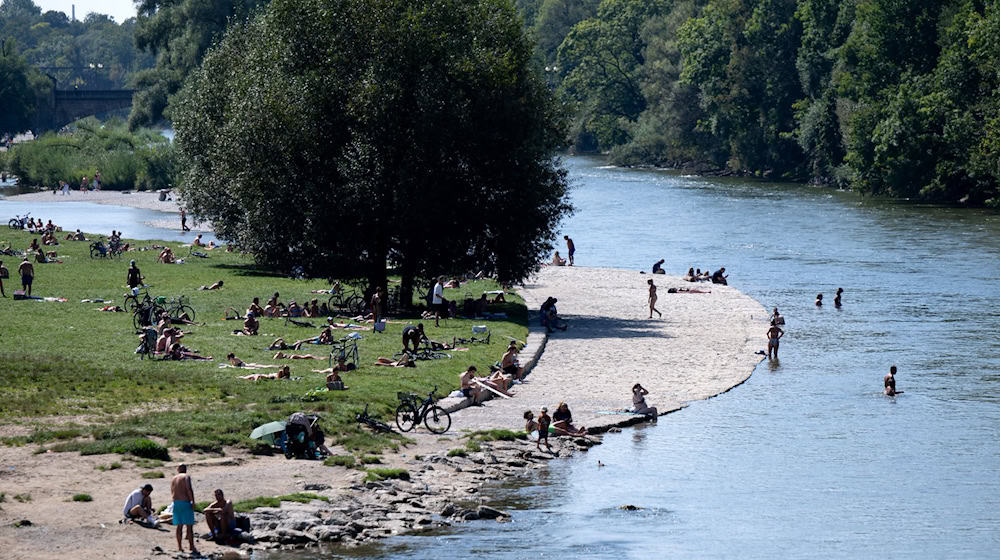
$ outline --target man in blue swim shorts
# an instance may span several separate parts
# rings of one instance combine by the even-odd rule
[[[183,527],[187,525],[187,537],[192,554],[199,554],[194,545],[193,526],[195,522],[193,506],[195,501],[191,479],[187,472],[186,464],[180,464],[177,468],[177,473],[171,481],[171,491],[173,502],[173,523],[176,527],[176,537],[179,551],[183,553],[182,540]]]

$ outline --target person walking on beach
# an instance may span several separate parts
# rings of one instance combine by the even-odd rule
[[[187,525],[187,537],[192,555],[198,554],[194,544],[193,526],[195,521],[193,505],[195,501],[191,479],[187,472],[187,467],[184,463],[177,466],[177,473],[171,481],[171,492],[173,503],[173,523],[176,527],[176,539],[179,552],[183,552],[182,541],[183,528]]]
[[[884,378],[884,393],[888,396],[893,396],[904,393],[896,390],[895,375],[897,372],[897,366],[892,365],[888,374]]]
[[[573,266],[574,264],[575,245],[572,239],[568,235],[564,235],[564,239],[567,245],[568,261],[568,266]]]
[[[772,319],[770,323],[770,327],[767,332],[768,342],[768,359],[772,359],[772,352],[773,354],[773,359],[778,360],[779,339],[784,335],[784,331],[777,326],[777,319]]]
[[[28,259],[28,257],[26,253],[18,269],[19,275],[21,276],[22,288],[27,296],[31,297],[34,272],[32,263]]]
[[[543,406],[537,420],[538,426],[538,439],[536,443],[536,449],[541,450],[540,443],[544,440],[547,449],[551,451],[551,447],[548,440],[549,431],[549,427],[551,423],[551,418],[549,415],[546,407]]]
[[[654,283],[653,279],[648,279],[647,282],[649,287],[649,291],[648,300],[650,313],[649,318],[652,319],[652,315],[654,311],[662,318],[662,313],[657,310],[655,306],[657,299],[657,295],[656,293],[657,289]]]

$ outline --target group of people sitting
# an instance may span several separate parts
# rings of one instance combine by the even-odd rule
[[[180,329],[172,325],[179,324],[195,324],[185,316],[178,318],[171,318],[165,310],[160,316],[156,325],[157,338],[154,348],[154,354],[160,354],[162,359],[173,360],[211,360],[212,356],[200,356],[196,350],[192,350],[181,345],[180,340],[186,334]]]
[[[682,280],[690,282],[694,282],[709,281],[714,284],[728,285],[726,271],[725,267],[723,267],[711,274],[707,268],[706,268],[704,272],[700,269],[690,268]]]
[[[572,414],[566,402],[560,402],[551,416],[549,416],[547,407],[542,407],[536,420],[531,410],[524,411],[523,417],[526,421],[525,430],[528,434],[535,434],[536,440],[536,446],[540,451],[543,441],[547,448],[551,450],[551,446],[548,441],[549,435],[582,436],[587,434],[586,428],[582,426],[577,427],[573,423]]]
[[[330,315],[329,309],[326,302],[321,303],[315,298],[300,306],[295,300],[291,300],[287,305],[281,302],[279,293],[275,292],[263,307],[260,304],[258,297],[254,297],[247,311],[249,315],[252,311],[256,316],[279,317],[321,317]]]
[[[524,369],[517,362],[518,349],[516,341],[511,341],[500,362],[499,367],[493,368],[489,375],[478,376],[478,368],[474,365],[470,365],[467,370],[459,374],[460,389],[464,397],[472,399],[472,404],[477,405],[481,404],[491,393],[498,394],[508,397],[512,396],[509,391],[513,384],[523,381]]]
[[[62,228],[56,225],[50,220],[45,223],[40,219],[29,218],[25,225],[26,229],[31,233],[40,233],[42,234],[62,231]]]

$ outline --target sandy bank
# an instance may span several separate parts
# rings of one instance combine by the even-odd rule
[[[630,406],[630,387],[638,381],[652,391],[647,400],[663,412],[721,393],[746,380],[760,359],[753,353],[764,346],[765,308],[733,288],[689,284],[672,277],[643,275],[627,270],[547,267],[521,291],[533,310],[549,295],[559,298],[558,309],[570,323],[569,330],[551,335],[526,384],[515,386],[516,398],[495,400],[453,413],[452,431],[439,438],[421,430],[407,434],[415,444],[383,455],[384,466],[407,469],[410,481],[365,482],[361,471],[306,461],[286,461],[282,456],[253,457],[240,450],[231,450],[220,460],[172,451],[173,461],[160,468],[167,478],[152,480],[155,506],[166,503],[173,466],[182,459],[191,464],[197,500],[208,499],[212,488],[224,488],[229,499],[238,500],[302,491],[312,491],[330,500],[257,510],[252,517],[257,544],[238,549],[245,556],[251,549],[298,548],[322,542],[352,545],[395,534],[417,532],[499,515],[482,504],[481,487],[542,469],[557,455],[537,452],[533,444],[525,441],[483,443],[480,451],[449,457],[448,450],[465,447],[464,430],[484,428],[521,428],[523,410],[553,409],[561,399],[570,403],[576,422],[591,428],[619,424],[633,417],[600,413]],[[8,495],[0,513],[0,549],[11,558],[137,558],[158,556],[153,546],[169,552],[175,548],[172,529],[151,530],[117,524],[124,495],[146,481],[138,477],[144,470],[126,460],[116,470],[97,470],[121,459],[114,455],[83,457],[67,453],[34,454],[34,446],[0,449],[0,490]],[[661,319],[647,320],[646,280],[652,277],[659,286]],[[599,439],[579,440],[565,437],[553,442],[560,458],[584,450]],[[669,287],[712,289],[712,294],[667,294]],[[201,551],[214,555],[236,551],[199,540]],[[93,494],[94,502],[71,502],[70,497],[79,491]],[[30,494],[32,500],[24,503],[12,499],[15,494]],[[527,351],[540,344],[539,335],[531,335]],[[31,527],[14,528],[14,521],[30,519]],[[456,377],[467,364],[454,359]],[[202,516],[198,516],[197,534],[206,532]]]
[[[102,204],[114,205],[176,213],[180,211],[179,200],[174,192],[171,196],[172,200],[160,201],[158,192],[133,192],[126,194],[120,191],[110,191],[106,190],[83,193],[73,190],[70,195],[65,196],[59,193],[53,195],[51,191],[45,191],[15,195],[5,197],[6,200],[21,202],[88,202]]]
[[[651,392],[646,401],[663,413],[682,407],[688,401],[704,399],[726,391],[748,379],[761,357],[753,353],[765,347],[766,311],[758,302],[731,287],[685,282],[676,277],[644,274],[628,270],[568,267],[546,267],[520,291],[533,311],[549,296],[557,297],[559,313],[570,322],[568,330],[550,335],[543,352],[526,383],[515,387],[516,399],[495,399],[483,407],[467,408],[456,413],[457,422],[466,427],[521,428],[523,410],[539,411],[545,405],[551,413],[560,401],[568,402],[576,423],[590,428],[618,424],[630,417],[605,413],[631,406],[631,386],[638,381]],[[648,319],[647,280],[653,278],[658,288],[658,307],[664,318]],[[667,293],[670,287],[709,290],[713,293]]]

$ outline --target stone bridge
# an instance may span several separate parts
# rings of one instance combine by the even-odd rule
[[[81,118],[131,106],[134,90],[129,89],[113,90],[82,90],[78,89],[66,90],[53,89],[47,107],[40,107],[37,116],[37,121],[34,130],[38,133],[50,130],[56,130]]]

